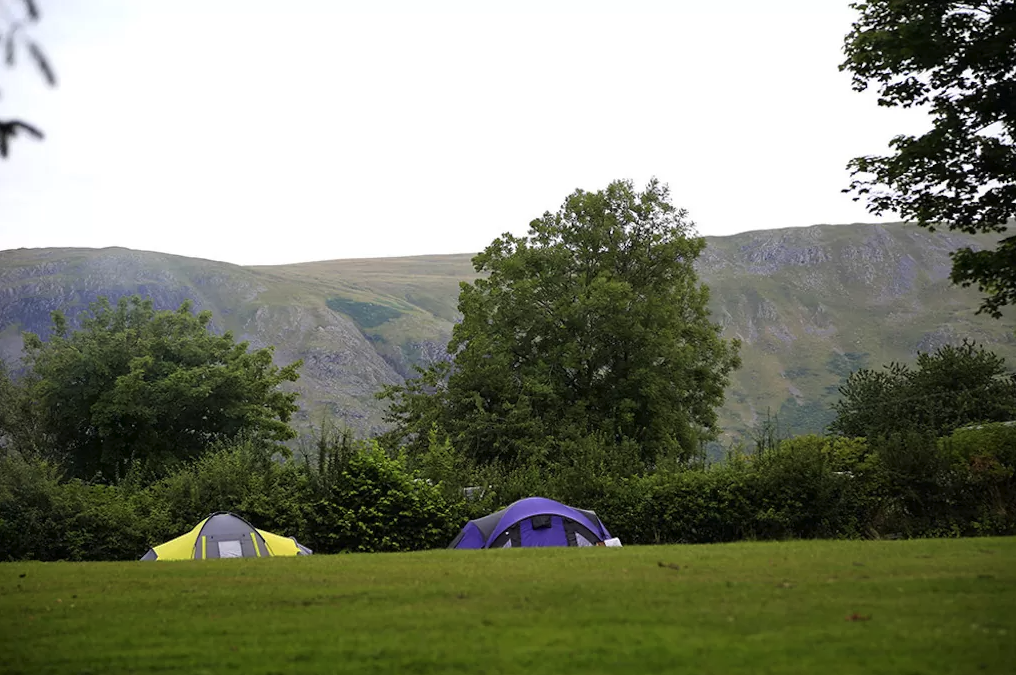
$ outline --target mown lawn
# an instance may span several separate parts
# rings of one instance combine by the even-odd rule
[[[794,673],[828,675],[835,673],[1016,673],[1016,538],[879,542],[799,542],[690,546],[437,552],[168,563],[9,563],[0,565],[0,672],[9,673],[373,673]]]

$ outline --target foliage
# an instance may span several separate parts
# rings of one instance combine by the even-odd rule
[[[437,428],[433,426],[428,437],[428,447],[426,453],[415,458],[415,464],[419,467],[418,472],[422,478],[439,489],[446,501],[453,503],[462,499],[466,476],[470,475],[469,466],[466,460],[453,446],[447,438],[439,439]]]
[[[0,454],[15,453],[23,457],[47,457],[50,444],[42,427],[42,422],[38,407],[34,405],[31,391],[34,380],[30,375],[16,380],[12,378],[6,364],[0,359]]]
[[[799,437],[782,442],[776,450],[759,456],[756,461],[754,488],[759,495],[754,500],[757,509],[754,535],[763,538],[777,538],[798,537],[805,538],[831,537],[853,531],[853,523],[843,522],[847,511],[843,508],[848,496],[850,478],[832,469],[833,455],[826,439],[813,435]]]
[[[209,514],[220,511],[230,511],[266,530],[295,535],[304,531],[307,504],[311,499],[306,472],[297,463],[274,461],[280,447],[252,434],[243,434],[231,441],[216,443],[199,459],[149,487],[141,486],[138,502],[147,508],[147,516],[162,511],[167,522],[166,536],[156,538],[150,544],[156,544],[187,531]]]
[[[760,455],[733,455],[723,464],[690,468],[674,465],[635,475],[628,464],[641,461],[636,447],[617,449],[605,437],[587,436],[570,447],[568,462],[548,469],[535,465],[462,467],[452,446],[436,437],[421,473],[409,468],[407,456],[389,457],[374,444],[340,434],[327,437],[316,462],[277,461],[277,446],[251,435],[221,445],[154,484],[146,484],[143,472],[133,472],[115,487],[64,479],[56,466],[44,459],[11,453],[0,458],[0,560],[134,560],[152,546],[184,533],[212,511],[233,511],[266,530],[293,536],[319,553],[443,548],[467,519],[485,515],[522,497],[542,495],[597,512],[612,533],[626,544],[706,543],[754,539],[962,536],[1016,534],[1016,427],[989,425],[976,429],[962,429],[944,439],[913,432],[873,440],[811,436],[785,440]],[[484,488],[475,499],[464,501],[460,486],[467,483]]]
[[[890,142],[893,155],[857,157],[849,163],[855,177],[847,191],[867,199],[869,210],[877,216],[890,211],[930,229],[939,224],[969,233],[1001,233],[1016,215],[1016,91],[1016,3],[1011,0],[906,0],[868,0],[850,5],[860,13],[845,41],[846,60],[840,67],[852,73],[854,90],[877,87],[880,105],[891,107],[928,106],[932,122],[931,130],[919,136],[899,135]],[[1016,237],[1003,238],[995,249],[975,251],[968,247],[953,253],[952,280],[964,286],[975,284],[986,294],[979,309],[999,318],[1001,308],[1016,301]]]
[[[0,560],[36,559],[47,560],[111,560],[122,559],[146,548],[147,524],[137,520],[130,498],[115,487],[87,484],[79,480],[63,481],[57,467],[46,461],[10,455],[0,457]]]
[[[116,482],[135,464],[156,475],[163,474],[177,462],[198,457],[216,437],[232,438],[245,431],[277,441],[296,436],[288,422],[296,408],[296,394],[279,391],[279,385],[297,380],[299,362],[280,369],[272,364],[272,348],[249,351],[247,342],[236,343],[231,333],[216,335],[209,332],[210,312],[193,315],[188,301],[175,312],[154,310],[151,301],[134,296],[112,307],[105,298],[91,305],[79,331],[69,332],[65,316],[55,311],[51,338],[45,342],[33,334],[25,334],[26,361],[36,379],[32,394],[43,412],[43,428],[62,452],[74,476]]]
[[[40,16],[35,0],[22,0],[20,4],[24,6],[24,17],[16,20],[4,0],[0,0],[0,19],[6,20],[6,25],[0,25],[0,45],[5,63],[9,67],[16,63],[18,52],[24,52],[31,59],[49,86],[55,86],[56,81],[53,69],[40,46],[25,35],[27,24],[37,24]],[[22,120],[14,119],[0,120],[0,159],[8,156],[10,139],[22,133],[38,139],[43,138],[43,134],[37,127]]]
[[[405,551],[446,545],[460,525],[455,512],[449,508],[439,489],[406,469],[403,458],[390,458],[375,444],[363,444],[340,465],[334,465],[318,484],[315,497],[308,510],[308,540],[319,553],[332,553],[350,551]]]
[[[971,342],[965,341],[959,346],[944,346],[932,353],[918,353],[916,368],[894,362],[880,371],[864,369],[852,373],[840,389],[841,399],[834,407],[837,417],[830,426],[831,432],[845,436],[877,437],[908,430],[943,435],[962,426],[982,422],[1001,422],[1016,418],[1016,378],[1005,366],[1004,359]]]
[[[433,424],[471,460],[484,464],[500,462],[510,465],[560,461],[562,441],[600,432],[617,444],[629,440],[637,444],[647,467],[664,457],[691,458],[715,431],[716,413],[731,371],[738,366],[738,343],[721,340],[719,326],[709,321],[707,288],[698,282],[693,264],[704,248],[704,240],[696,237],[684,211],[672,206],[668,189],[654,180],[640,193],[627,181],[618,181],[595,193],[578,190],[567,198],[560,210],[532,221],[527,237],[503,235],[472,260],[480,279],[462,284],[458,303],[463,319],[455,327],[448,347],[454,366],[436,365],[405,386],[386,387],[381,396],[392,401],[388,417],[396,429],[385,439],[391,444],[408,442],[413,452],[422,452]]]
[[[978,428],[962,429],[939,441],[940,450],[951,458],[962,483],[961,488],[962,492],[957,501],[966,507],[959,517],[971,524],[973,532],[980,533],[1016,534],[1016,426],[1005,424],[989,424]]]

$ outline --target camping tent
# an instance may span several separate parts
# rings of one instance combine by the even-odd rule
[[[247,557],[287,556],[308,555],[313,552],[301,545],[296,540],[256,529],[244,519],[232,513],[218,512],[204,519],[190,532],[149,550],[140,560],[178,560]]]
[[[589,546],[600,545],[612,537],[594,511],[574,508],[546,498],[532,497],[517,501],[504,509],[481,518],[468,522],[448,547],[459,549],[558,546]]]

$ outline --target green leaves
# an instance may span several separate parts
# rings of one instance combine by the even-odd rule
[[[949,0],[876,0],[852,5],[860,14],[845,42],[846,59],[839,68],[851,72],[855,90],[877,87],[880,105],[891,107],[927,106],[933,127],[922,136],[899,136],[890,143],[893,155],[857,157],[848,164],[854,178],[846,191],[866,201],[872,214],[897,213],[904,219],[932,229],[939,225],[969,233],[1001,233],[1016,216],[1016,69],[1016,1],[990,0],[974,4]],[[1016,266],[1013,255],[1016,239],[1007,236],[993,249],[975,252],[965,248],[954,254],[952,280],[963,286],[976,285],[985,296],[978,311],[1001,317],[1001,308],[1016,301]]]
[[[198,457],[216,437],[231,438],[248,431],[278,442],[296,436],[288,422],[296,408],[296,394],[279,391],[280,384],[297,380],[299,363],[279,368],[272,363],[272,349],[249,351],[246,343],[235,343],[231,334],[215,335],[209,331],[210,313],[192,314],[188,302],[175,311],[155,312],[151,300],[121,298],[115,308],[104,299],[92,304],[79,332],[69,333],[63,314],[54,313],[52,336],[47,343],[32,335],[25,335],[26,360],[37,380],[33,389],[43,411],[44,425],[58,451],[63,453],[74,474],[89,479],[98,477],[115,483],[134,462],[158,476],[180,461]]]
[[[916,369],[894,362],[880,371],[863,369],[851,374],[840,390],[842,398],[835,406],[837,418],[830,426],[830,431],[844,436],[874,438],[909,431],[942,435],[966,425],[984,422],[1000,422],[1016,419],[1016,378],[1005,366],[1004,359],[971,342],[965,341],[959,346],[946,345],[933,353],[918,354]]]
[[[408,441],[415,452],[422,452],[432,424],[469,458],[480,463],[522,464],[536,458],[553,462],[561,438],[602,432],[614,442],[630,439],[641,447],[646,465],[663,456],[688,457],[698,451],[698,441],[712,433],[729,372],[738,365],[737,344],[720,340],[719,327],[708,320],[707,289],[699,283],[692,264],[704,248],[685,212],[672,206],[668,188],[654,180],[640,193],[627,181],[617,181],[598,192],[575,191],[557,211],[533,220],[526,237],[504,234],[473,259],[479,280],[461,285],[458,308],[464,318],[455,327],[448,347],[454,366],[431,370],[420,380],[386,390],[383,396],[393,401],[389,417],[397,429],[388,440]]]
[[[401,459],[388,457],[376,444],[359,444],[327,482],[318,482],[315,493],[316,501],[309,505],[307,539],[318,553],[329,553],[363,551],[406,551],[445,546],[460,525],[438,487],[416,478],[406,467]]]

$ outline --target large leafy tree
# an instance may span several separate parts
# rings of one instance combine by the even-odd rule
[[[850,164],[854,179],[847,191],[867,200],[869,210],[876,215],[891,211],[924,227],[942,226],[970,233],[1004,233],[1016,210],[1016,0],[870,0],[850,5],[861,14],[846,37],[844,70],[850,71],[856,91],[876,87],[880,106],[928,108],[933,125],[921,136],[900,135],[891,140],[891,155],[857,157]],[[979,310],[998,317],[1003,306],[1016,303],[1016,237],[1006,236],[993,248],[975,251],[965,247],[953,254],[952,281],[965,286],[975,285],[986,295]]]
[[[386,440],[424,448],[430,429],[437,429],[472,459],[481,463],[551,461],[560,441],[595,434],[613,443],[637,442],[648,464],[660,457],[689,457],[715,429],[716,415],[730,371],[739,365],[736,342],[721,340],[719,326],[709,320],[708,289],[699,282],[693,264],[706,244],[695,235],[685,212],[672,206],[668,188],[653,179],[641,193],[628,181],[617,181],[598,192],[575,191],[558,211],[532,221],[527,236],[502,235],[472,260],[480,278],[461,286],[458,306],[462,316],[447,347],[453,363],[431,367],[406,385],[387,388],[380,396],[390,399],[389,420],[395,424]]]
[[[960,427],[975,423],[1008,421],[1016,419],[1016,376],[1006,368],[1004,359],[972,342],[966,341],[960,346],[947,345],[932,353],[919,353],[915,367],[897,363],[891,364],[879,371],[864,369],[852,373],[840,389],[841,398],[834,406],[837,416],[830,428],[831,432],[846,436],[867,437],[889,436],[901,432],[917,432],[944,435]]]
[[[271,347],[249,352],[247,343],[236,343],[229,332],[219,336],[209,331],[210,312],[192,313],[189,301],[175,311],[155,311],[151,301],[135,297],[120,299],[115,307],[104,298],[91,305],[80,330],[71,332],[63,314],[54,312],[51,338],[44,342],[35,334],[25,334],[26,363],[29,368],[33,395],[41,411],[44,429],[74,475],[116,482],[130,466],[139,464],[158,475],[177,462],[201,455],[213,439],[248,432],[273,440],[286,440],[296,435],[288,423],[296,408],[295,393],[280,391],[280,384],[297,380],[299,362],[280,368],[273,365]]]

